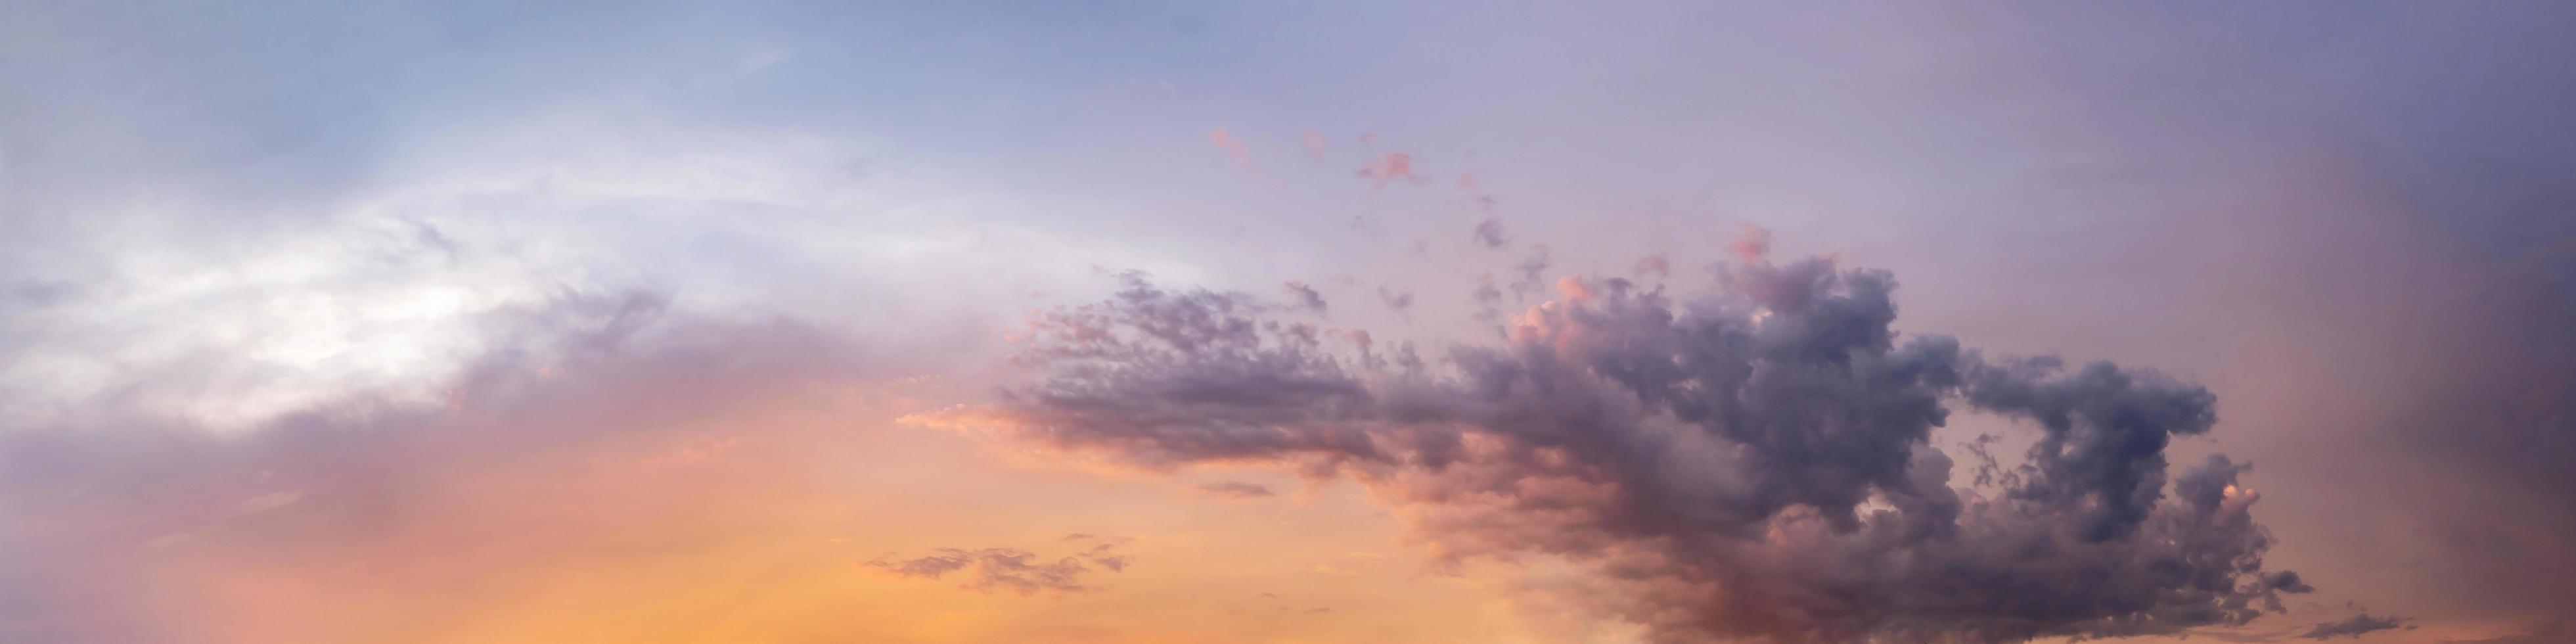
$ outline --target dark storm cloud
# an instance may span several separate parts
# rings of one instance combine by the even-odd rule
[[[962,588],[983,592],[1004,591],[1026,596],[1042,592],[1069,593],[1095,590],[1082,581],[1096,566],[1114,572],[1122,571],[1130,562],[1126,557],[1115,555],[1116,541],[1085,535],[1071,535],[1066,541],[1093,544],[1080,553],[1043,561],[1035,553],[1011,548],[991,548],[973,549],[941,548],[919,557],[873,560],[865,564],[897,576],[930,579],[958,578]]]
[[[1028,360],[1047,375],[1003,394],[993,417],[1026,439],[1160,468],[1215,461],[1279,463],[1315,476],[1352,475],[1403,507],[1445,561],[1544,553],[1585,563],[1616,592],[1587,596],[1590,608],[1646,626],[1658,642],[1740,636],[1777,641],[2016,641],[2035,637],[2164,634],[2245,623],[2281,609],[2279,595],[2311,591],[2293,572],[2263,570],[2271,539],[2248,512],[2256,497],[2236,485],[2249,466],[2216,457],[2178,474],[2168,500],[2165,449],[2173,436],[2205,434],[2216,420],[2213,395],[2155,372],[2099,362],[2071,367],[2052,357],[1989,360],[1945,336],[1899,336],[1889,273],[1842,269],[1824,258],[1774,265],[1749,252],[1749,264],[1722,272],[1723,291],[1682,301],[1622,280],[1564,280],[1561,298],[1528,308],[1498,346],[1452,346],[1433,364],[1406,346],[1356,355],[1317,343],[1315,333],[1262,318],[1263,305],[1241,294],[1159,290],[1138,280],[1113,300],[1049,315]],[[2040,437],[1993,497],[1952,484],[1952,460],[1928,441],[1957,403],[2034,426]]]
[[[2338,637],[2357,638],[2363,634],[2380,631],[2403,628],[2412,629],[2407,618],[2395,616],[2375,617],[2363,612],[2345,620],[2317,624],[2299,637],[2307,639],[2325,640]]]

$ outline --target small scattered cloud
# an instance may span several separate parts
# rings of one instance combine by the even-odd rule
[[[1283,286],[1283,290],[1291,299],[1297,307],[1321,315],[1327,312],[1328,304],[1319,291],[1303,281],[1288,281]]]
[[[1251,500],[1276,496],[1275,492],[1263,485],[1236,481],[1219,482],[1195,485],[1191,489],[1200,495],[1225,500]]]
[[[1088,546],[1077,553],[1049,560],[1042,559],[1033,552],[1012,548],[987,548],[975,549],[941,548],[919,556],[904,558],[881,558],[865,564],[896,576],[936,580],[954,578],[960,580],[960,588],[987,593],[1002,591],[1027,596],[1042,592],[1073,593],[1096,590],[1084,581],[1096,567],[1115,572],[1123,571],[1132,561],[1113,552],[1125,540],[1077,534],[1066,537],[1065,541]]]
[[[1477,224],[1471,233],[1470,239],[1487,248],[1501,248],[1509,243],[1508,233],[1505,228],[1503,222],[1497,217],[1489,216]]]
[[[2356,638],[2367,633],[2396,629],[2413,630],[2412,619],[2393,615],[2376,617],[2365,612],[2344,620],[2317,624],[2299,637],[2306,639],[2323,640],[2339,637]]]
[[[1401,315],[1409,315],[1415,300],[1414,294],[1410,290],[1394,288],[1383,284],[1378,287],[1377,292],[1382,302],[1390,309]]]
[[[1416,184],[1427,182],[1428,178],[1417,173],[1412,155],[1400,152],[1392,152],[1384,155],[1377,160],[1364,165],[1357,173],[1361,177],[1371,180],[1374,184],[1381,187],[1392,181],[1403,181]]]
[[[1249,167],[1252,162],[1247,146],[1237,137],[1224,128],[1217,128],[1210,133],[1210,140],[1213,146],[1222,152],[1232,161],[1239,166]]]
[[[1747,262],[1763,261],[1770,251],[1772,234],[1769,230],[1750,223],[1743,223],[1737,236],[1730,241],[1729,246],[1730,253]]]
[[[1630,272],[1641,279],[1650,276],[1660,278],[1669,277],[1671,271],[1669,259],[1665,254],[1658,253],[1638,259]]]

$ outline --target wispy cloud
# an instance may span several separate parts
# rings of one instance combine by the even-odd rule
[[[1234,481],[1209,483],[1192,486],[1194,492],[1212,498],[1227,500],[1248,500],[1272,497],[1276,495],[1270,488],[1258,484]]]
[[[1097,567],[1114,573],[1124,570],[1133,561],[1113,552],[1120,541],[1084,535],[1071,535],[1066,541],[1089,546],[1080,552],[1052,559],[1043,559],[1031,552],[1010,548],[989,548],[971,549],[943,548],[915,557],[871,560],[867,565],[897,576],[930,579],[956,579],[963,588],[982,592],[1008,592],[1024,596],[1040,593],[1075,593],[1096,590],[1084,581]]]

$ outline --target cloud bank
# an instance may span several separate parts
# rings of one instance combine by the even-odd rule
[[[1160,289],[1137,277],[1112,299],[1041,315],[1024,360],[1044,374],[959,419],[1002,427],[1018,439],[1162,470],[1209,463],[1280,464],[1314,477],[1351,476],[1396,506],[1445,563],[1544,555],[1582,563],[1605,589],[1585,602],[1601,615],[1641,625],[1655,642],[1744,637],[1772,641],[2016,641],[2045,636],[2108,637],[2241,625],[2282,608],[2280,595],[2312,590],[2295,573],[2264,568],[2272,540],[2249,513],[2258,496],[2239,483],[2251,466],[2217,455],[2174,472],[2165,454],[2173,437],[2207,434],[2217,420],[2212,393],[2153,371],[2099,362],[2072,366],[2055,357],[1988,358],[1946,336],[1898,334],[1890,273],[1843,268],[1823,257],[1775,265],[1755,251],[1739,266],[1718,268],[1720,289],[1684,299],[1622,280],[1563,279],[1559,297],[1510,316],[1500,345],[1455,345],[1427,355],[1409,343],[1366,345],[1272,316],[1281,309],[1241,293]],[[2022,463],[2008,468],[1977,452],[1988,488],[1954,484],[1954,461],[1929,440],[1956,407],[2012,418],[2037,434]]]

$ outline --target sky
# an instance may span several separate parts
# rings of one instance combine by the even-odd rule
[[[2155,641],[2564,642],[2576,599],[2576,163],[2574,10],[2546,3],[841,3],[0,2],[0,640],[16,642],[1882,642]]]

